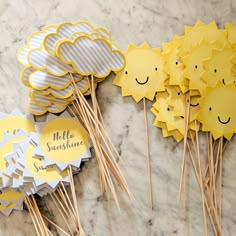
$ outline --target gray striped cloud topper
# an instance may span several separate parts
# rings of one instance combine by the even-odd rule
[[[102,78],[106,77],[111,71],[118,71],[122,70],[125,64],[125,60],[123,54],[119,51],[112,51],[112,47],[106,40],[100,39],[94,40],[86,36],[82,36],[77,38],[73,43],[66,41],[62,42],[58,47],[58,55],[61,59],[63,61],[67,64],[71,64],[76,72],[83,75],[94,75],[95,77]]]

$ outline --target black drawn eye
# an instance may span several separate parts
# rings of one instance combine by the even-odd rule
[[[180,92],[178,92],[178,95],[180,95]]]
[[[155,70],[156,71],[159,69],[156,67]]]
[[[168,106],[167,111],[170,111],[170,108]]]
[[[214,69],[215,74],[217,71],[217,69]]]
[[[211,109],[213,108],[209,107],[209,111],[213,110]]]
[[[178,62],[176,60],[176,65],[178,65]]]
[[[197,67],[199,66],[195,65],[195,69],[199,68]]]
[[[125,74],[128,74],[128,71],[125,71]]]

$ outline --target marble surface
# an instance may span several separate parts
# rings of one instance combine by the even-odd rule
[[[149,111],[148,116],[150,131],[153,181],[154,210],[150,210],[148,199],[148,182],[146,165],[144,116],[142,104],[135,104],[131,98],[122,98],[119,88],[112,85],[113,80],[109,79],[100,85],[97,92],[98,97],[108,130],[125,163],[123,170],[132,192],[136,200],[132,203],[118,188],[118,193],[120,198],[121,212],[119,213],[113,200],[108,201],[100,195],[96,161],[95,158],[83,166],[82,171],[75,179],[82,225],[87,235],[106,236],[176,236],[195,236],[204,235],[200,196],[192,169],[188,168],[188,177],[186,193],[188,200],[185,208],[178,201],[178,191],[181,165],[182,143],[178,144],[171,139],[163,139],[160,131],[152,126],[153,116]],[[214,20],[222,27],[227,22],[236,23],[236,1],[230,0],[211,0],[207,1],[199,0],[186,0],[178,1],[168,0],[162,1],[152,0],[105,0],[86,0],[0,0],[0,111],[9,112],[17,106],[27,113],[27,89],[19,82],[21,67],[16,59],[16,53],[18,48],[25,44],[26,36],[48,24],[85,19],[98,26],[104,26],[111,31],[115,41],[125,49],[129,43],[139,44],[146,40],[154,47],[160,47],[162,42],[168,41],[176,34],[183,34],[184,25],[193,25],[199,19],[207,23]],[[224,158],[223,203],[223,232],[225,236],[235,235],[236,231],[236,180],[235,137],[228,146]],[[24,210],[23,212],[16,212],[9,217],[0,216],[0,235],[10,236],[36,235],[28,212]],[[60,222],[60,218],[53,208],[49,197],[37,200],[42,211],[55,221]],[[53,227],[52,229],[53,235],[60,235]],[[149,108],[152,103],[148,103]]]

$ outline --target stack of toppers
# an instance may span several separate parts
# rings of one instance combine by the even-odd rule
[[[3,186],[22,191],[27,197],[25,201],[32,216],[38,235],[51,235],[39,210],[32,194],[36,193],[42,196],[49,193],[62,216],[71,234],[84,235],[80,222],[73,178],[73,174],[78,172],[82,161],[87,160],[91,157],[89,149],[93,147],[98,164],[102,195],[111,193],[119,208],[114,181],[115,179],[120,187],[133,199],[117,162],[120,157],[106,131],[103,119],[96,96],[96,90],[98,83],[102,82],[108,76],[123,69],[125,65],[125,58],[118,45],[112,41],[110,33],[105,28],[96,28],[87,22],[80,21],[76,23],[67,23],[46,26],[41,31],[35,32],[28,37],[26,46],[19,49],[17,56],[19,62],[24,65],[21,75],[21,81],[29,90],[29,110],[31,114],[38,116],[49,113],[45,122],[36,123],[36,130],[31,130],[29,135],[21,125],[17,128],[23,129],[13,135],[24,137],[22,142],[14,141],[12,153],[4,153],[7,164],[7,172],[2,172],[9,177],[9,181],[3,180]],[[65,187],[66,183],[70,185],[72,200]],[[9,138],[16,139],[7,134],[3,142],[8,142]],[[59,226],[47,219],[51,223],[67,234]],[[86,100],[89,94],[91,98],[91,103]],[[64,111],[67,107],[71,115]],[[50,114],[63,113],[59,116]],[[70,227],[73,222],[73,228]]]
[[[219,29],[215,22],[205,24],[199,21],[192,27],[186,25],[184,36],[175,36],[171,42],[163,44],[162,49],[152,48],[146,43],[138,47],[131,44],[125,54],[126,60],[126,67],[118,73],[113,83],[121,87],[123,96],[132,96],[136,102],[146,98],[150,100],[156,99],[151,110],[155,117],[154,126],[161,128],[164,137],[172,136],[177,142],[184,141],[182,166],[179,199],[183,196],[185,201],[184,186],[186,175],[186,167],[187,155],[192,164],[199,186],[201,195],[205,234],[208,234],[207,214],[215,236],[222,235],[222,192],[223,152],[226,146],[236,131],[236,113],[233,107],[233,102],[236,98],[236,25],[226,24],[225,29]],[[199,131],[205,132],[207,148],[206,153],[200,152]]]

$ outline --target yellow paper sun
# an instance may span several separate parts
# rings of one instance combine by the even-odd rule
[[[197,114],[199,110],[199,104],[198,102],[199,96],[191,96],[189,99],[189,94],[185,93],[185,94],[181,92],[180,88],[177,87],[179,86],[167,86],[167,90],[169,94],[168,103],[172,108],[173,106],[174,115],[177,116],[181,117],[185,116],[185,112],[187,112],[187,107],[189,103],[189,111],[188,123],[190,123],[196,120]]]
[[[185,35],[182,46],[180,50],[180,55],[183,56],[187,53],[191,51],[191,46],[195,46],[203,41],[205,41],[209,43],[214,43],[212,42],[218,41],[219,45],[224,46],[227,42],[227,31],[218,29],[218,28],[215,22],[212,22],[208,24],[206,24],[200,21],[198,21],[193,27],[187,26],[185,28]]]
[[[236,87],[234,83],[229,84],[225,85],[218,81],[216,87],[212,88],[208,87],[206,90],[206,95],[199,100],[200,105],[200,110],[198,115],[198,119],[202,124],[202,131],[209,131],[213,135],[214,139],[218,139],[220,137],[224,137],[229,140],[230,140],[233,135],[236,131],[236,111],[234,107],[234,103],[236,100]]]
[[[184,76],[183,73],[185,66],[182,61],[181,57],[177,54],[179,54],[180,45],[181,46],[183,41],[183,37],[181,37],[175,36],[173,40],[169,43],[165,43],[162,45],[163,49],[163,53],[162,53],[165,59],[165,65],[164,69],[167,74],[168,74],[169,78],[169,85],[178,85],[180,88],[182,92],[186,92],[188,89],[188,82]]]
[[[235,54],[235,53],[232,48],[228,43],[222,50],[213,50],[211,58],[206,61],[202,64],[204,64],[205,71],[202,77],[202,79],[206,82],[208,86],[214,87],[218,81],[220,81],[224,84],[227,84],[232,82],[236,80],[236,77],[234,72],[233,71],[233,66],[232,60]]]
[[[184,71],[184,75],[189,81],[189,89],[192,90],[198,90],[202,96],[204,94],[206,85],[206,82],[202,80],[202,77],[205,72],[204,64],[204,60],[205,61],[210,59],[212,55],[213,49],[218,49],[219,47],[218,41],[217,43],[215,43],[209,44],[208,42],[204,41],[198,45],[191,48],[191,52],[189,54],[182,58],[184,63],[186,67]]]
[[[163,91],[165,90],[164,83],[167,77],[166,73],[164,71],[164,60],[159,48],[151,48],[145,41],[141,46],[137,47],[133,45],[129,46],[127,51],[125,54],[126,64],[124,70],[116,74],[116,77],[114,81],[114,84],[121,87],[122,91],[122,96],[132,96],[136,102],[139,102],[141,99],[146,98],[150,100],[153,100],[156,92]]]

